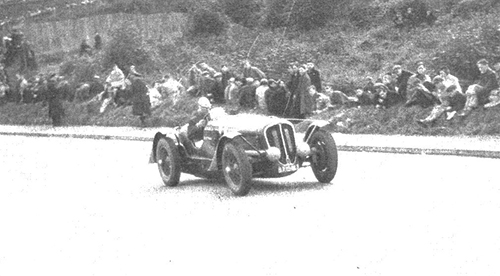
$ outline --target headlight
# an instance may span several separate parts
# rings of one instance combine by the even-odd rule
[[[269,160],[274,162],[275,161],[279,160],[279,159],[281,156],[281,152],[279,148],[275,147],[270,147],[270,148],[266,150],[267,156]]]
[[[311,153],[310,146],[307,144],[302,142],[298,142],[297,145],[297,155],[302,158],[304,158],[310,155]]]

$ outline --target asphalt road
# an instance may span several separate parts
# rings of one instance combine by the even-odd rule
[[[500,275],[500,223],[500,188],[498,173],[499,160],[462,157],[340,152],[338,173],[332,184],[317,184],[310,168],[306,168],[291,176],[276,180],[254,180],[254,187],[246,197],[233,197],[223,183],[211,182],[183,175],[179,187],[169,188],[163,187],[155,165],[148,165],[150,144],[146,142],[50,138],[0,137],[0,260],[0,275],[351,275]]]

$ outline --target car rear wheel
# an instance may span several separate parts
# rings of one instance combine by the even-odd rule
[[[245,152],[239,147],[229,142],[224,145],[222,156],[222,165],[223,173],[225,180],[229,187],[235,195],[242,196],[246,195],[249,191],[251,187],[252,167]]]
[[[322,183],[329,183],[335,177],[337,169],[338,162],[338,158],[337,149],[335,142],[331,134],[323,130],[317,130],[312,136],[309,142],[311,150],[311,166],[314,173],[318,181]]]
[[[156,149],[156,160],[161,177],[163,181],[166,186],[176,186],[179,182],[180,175],[181,169],[181,159],[177,148],[174,142],[169,138],[160,138],[157,144]]]

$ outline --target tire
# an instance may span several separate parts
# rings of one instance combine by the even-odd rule
[[[309,145],[311,149],[311,166],[314,174],[318,181],[322,183],[329,183],[335,177],[337,169],[338,163],[338,159],[337,148],[334,140],[330,133],[323,130],[317,130],[312,136],[309,142]]]
[[[159,138],[156,148],[156,161],[162,179],[165,185],[172,187],[178,185],[180,177],[181,167],[181,159],[177,148],[174,142],[169,138]]]
[[[224,177],[226,182],[233,193],[238,196],[242,196],[246,195],[249,191],[251,187],[252,171],[252,167],[245,152],[239,147],[230,142],[225,144],[223,149],[222,156],[222,168]]]

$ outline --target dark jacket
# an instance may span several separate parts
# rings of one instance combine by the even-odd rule
[[[140,116],[151,115],[151,107],[150,100],[148,94],[148,89],[143,79],[139,76],[130,76],[131,83],[132,101],[133,104],[132,109],[132,115]]]
[[[311,68],[308,72],[309,77],[311,81],[311,84],[315,86],[316,90],[321,93],[322,87],[320,73],[317,69],[313,68]]]
[[[402,73],[397,77],[396,82],[396,87],[398,87],[398,94],[400,94],[404,99],[408,99],[407,90],[408,80],[414,73],[404,70],[402,70]]]
[[[488,102],[488,98],[491,91],[495,89],[498,89],[499,87],[497,79],[497,75],[492,69],[488,68],[488,69],[485,73],[481,73],[478,80],[476,82],[477,85],[482,86],[476,91],[478,99],[478,100],[480,104],[484,104]]]

